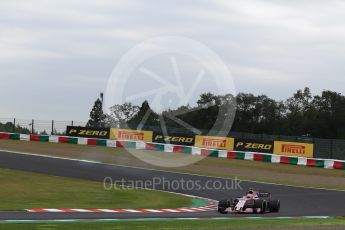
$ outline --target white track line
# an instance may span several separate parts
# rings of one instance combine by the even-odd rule
[[[85,162],[85,160],[70,158],[61,157],[46,155],[31,153],[15,151],[7,150],[0,149],[0,151],[4,152],[20,154],[25,155],[37,156],[41,157],[57,159],[74,161],[89,163],[94,164],[98,164],[110,166],[115,166],[129,168],[145,170],[152,171],[169,173],[176,174],[195,176],[209,178],[231,180],[235,178],[228,178],[216,176],[211,176],[199,174],[189,173],[180,172],[164,170],[156,169],[145,168],[143,167],[131,166],[116,164],[107,163],[94,161],[89,161]],[[339,189],[334,189],[318,187],[314,187],[298,185],[291,185],[269,182],[264,182],[249,180],[241,180],[241,181],[253,183],[264,184],[280,186],[290,187],[301,188],[310,189],[321,190],[330,191],[345,192],[345,190]],[[172,192],[160,190],[156,190],[156,191],[160,191],[187,196],[191,196],[190,195]],[[208,198],[196,197],[197,198],[207,199]],[[150,190],[154,190],[152,189],[147,189]]]

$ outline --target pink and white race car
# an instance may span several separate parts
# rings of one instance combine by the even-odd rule
[[[218,212],[225,214],[229,212],[234,213],[246,213],[263,214],[269,212],[279,212],[280,208],[280,200],[275,200],[271,198],[271,194],[267,192],[263,192],[252,189],[250,189],[245,196],[238,198],[227,200],[223,200],[219,201],[218,206]]]

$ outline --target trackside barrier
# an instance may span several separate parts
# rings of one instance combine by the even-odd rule
[[[103,146],[115,148],[127,148],[148,150],[161,151],[171,153],[189,154],[199,156],[205,156],[219,158],[233,159],[257,161],[272,163],[304,166],[321,168],[345,170],[345,161],[340,160],[297,157],[272,154],[238,151],[217,150],[201,148],[197,147],[155,143],[148,143],[140,141],[114,140],[87,138],[64,136],[33,135],[13,133],[0,133],[0,139],[5,139],[27,141],[29,141],[75,144],[97,146]]]

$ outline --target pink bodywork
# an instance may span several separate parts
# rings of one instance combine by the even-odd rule
[[[253,191],[249,191],[246,195],[241,198],[237,198],[239,201],[233,210],[230,206],[226,211],[230,212],[241,213],[252,213],[254,212],[253,208],[246,208],[246,209],[244,212],[243,209],[244,206],[248,200],[258,200],[259,198],[257,192]],[[257,211],[258,212],[262,211],[261,210],[260,207]]]

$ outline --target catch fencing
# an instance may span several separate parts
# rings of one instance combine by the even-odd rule
[[[317,158],[332,159],[336,159],[345,160],[345,140],[341,139],[325,139],[308,137],[294,136],[276,135],[256,134],[236,132],[232,132],[228,135],[235,138],[252,139],[264,140],[287,141],[295,142],[312,143],[314,144],[314,157]]]
[[[41,134],[62,135],[66,134],[66,127],[70,125],[75,126],[85,126],[87,122],[77,121],[70,121],[48,120],[41,120],[29,119],[7,118],[0,118],[0,132],[11,132],[16,133],[16,132],[20,133]]]
[[[227,135],[234,138],[243,139],[249,139],[271,141],[282,141],[293,142],[314,143],[314,157],[317,158],[345,160],[345,140],[335,139],[325,139],[308,137],[277,135],[257,134],[242,132],[231,132]],[[0,132],[27,133],[61,135],[66,135],[66,126],[86,126],[86,121],[70,121],[48,120],[43,120],[8,118],[0,118]],[[191,135],[185,132],[185,130],[176,128],[168,128],[169,134],[178,135]],[[157,131],[158,132],[162,130],[158,127],[146,127],[147,130]],[[208,134],[205,131],[204,134]]]

